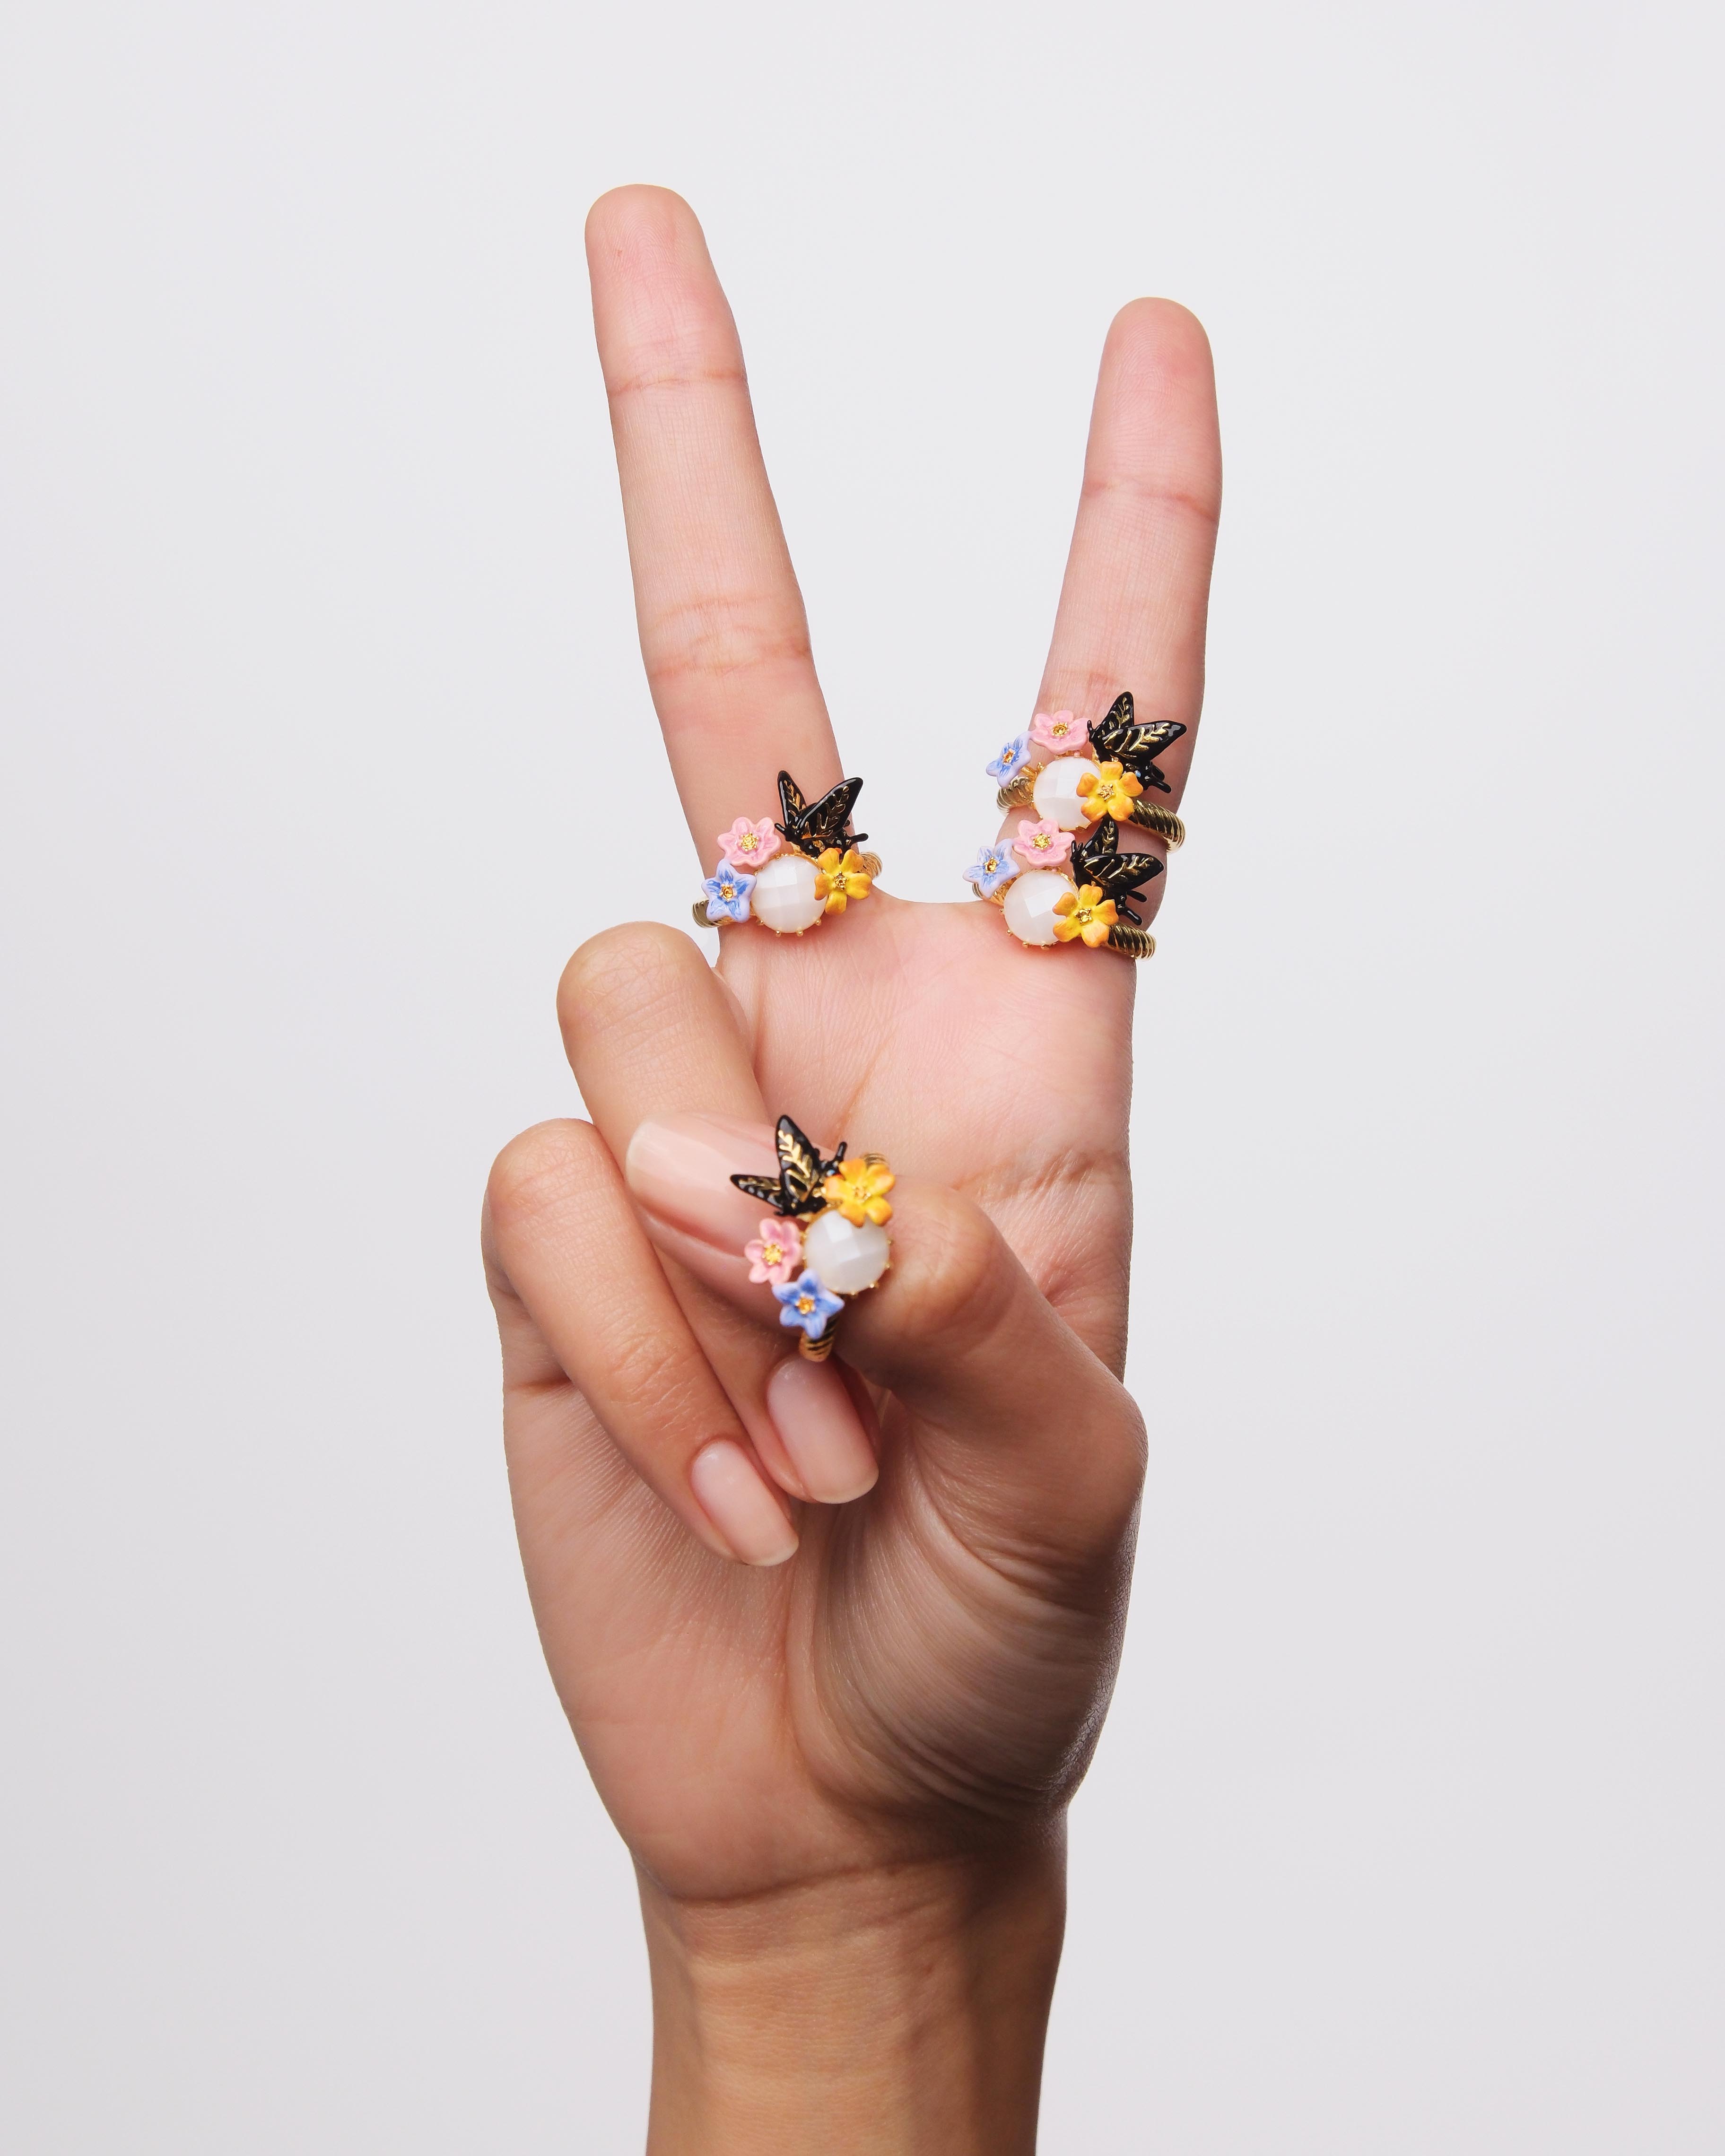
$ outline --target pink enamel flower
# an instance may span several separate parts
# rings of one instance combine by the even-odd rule
[[[1065,864],[1072,847],[1074,834],[1051,821],[1027,819],[1020,821],[1012,850],[1030,867],[1054,867]]]
[[[739,817],[728,832],[718,835],[717,842],[726,860],[733,865],[752,870],[778,850],[783,841],[769,819],[753,820]]]
[[[743,1254],[751,1262],[750,1281],[782,1284],[795,1276],[802,1261],[801,1234],[794,1220],[775,1218],[761,1222],[759,1237],[747,1243]]]
[[[1089,747],[1087,729],[1069,710],[1051,714],[1038,713],[1033,719],[1029,732],[1033,742],[1059,755],[1086,752]]]

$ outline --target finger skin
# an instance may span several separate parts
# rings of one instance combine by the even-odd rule
[[[507,1292],[497,1297],[506,1352],[519,1359],[506,1383],[545,1383],[560,1372],[577,1387],[629,1464],[708,1548],[727,1558],[735,1554],[713,1526],[691,1486],[691,1466],[709,1445],[725,1440],[751,1453],[747,1435],[689,1328],[601,1137],[588,1124],[570,1121],[537,1126],[511,1142],[495,1163],[485,1194],[485,1235],[488,1260]]]
[[[1172,790],[1153,799],[1177,807],[1189,772],[1203,699],[1207,608],[1221,495],[1221,463],[1213,363],[1203,326],[1185,309],[1169,300],[1142,299],[1121,310],[1110,328],[1100,368],[1074,533],[1037,709],[1099,717],[1122,690],[1131,690],[1139,720],[1173,719],[1189,730],[1158,761]],[[1164,841],[1127,824],[1120,832],[1122,848],[1149,851],[1167,862]],[[1158,876],[1145,893],[1145,919],[1154,918],[1168,881]]]
[[[600,198],[588,218],[587,242],[597,343],[610,404],[644,660],[680,796],[703,864],[716,859],[715,836],[742,814],[757,818],[777,810],[777,772],[788,767],[812,800],[843,775],[812,657],[804,609],[760,451],[737,328],[694,213],[680,197],[663,188],[628,186]]]
[[[983,1505],[999,1517],[1024,1518],[1086,1548],[1134,1502],[1142,1469],[1142,1428],[1124,1387],[1052,1309],[983,1210],[966,1198],[940,1185],[899,1178],[892,1189],[892,1263],[876,1287],[850,1298],[838,1324],[838,1352],[870,1383],[893,1394],[919,1424],[918,1463],[948,1481],[956,1510]],[[650,1130],[639,1132],[624,1168],[651,1239],[762,1330],[782,1326],[782,1312],[765,1286],[752,1282],[741,1244],[753,1226],[752,1202],[715,1176],[673,1183],[656,1168]],[[771,1142],[765,1123],[756,1129],[747,1158],[758,1158]],[[671,1120],[655,1130],[703,1126],[699,1116]],[[750,1136],[738,1125],[739,1150]]]
[[[558,987],[558,1016],[568,1060],[585,1104],[615,1162],[622,1160],[641,1120],[701,1102],[716,1114],[736,1116],[750,1129],[768,1121],[733,998],[690,937],[660,924],[623,924],[589,940],[570,958]],[[782,1442],[767,1405],[767,1385],[788,1344],[764,1332],[689,1276],[668,1251],[667,1274],[680,1310],[761,1456],[781,1486],[799,1499],[809,1496]],[[761,1168],[772,1168],[770,1136]],[[737,1165],[746,1172],[752,1163],[745,1153]]]

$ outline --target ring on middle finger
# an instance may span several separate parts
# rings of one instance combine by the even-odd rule
[[[997,807],[1031,808],[1012,837],[983,847],[964,874],[980,896],[1001,906],[1009,931],[1021,942],[1036,949],[1075,941],[1137,959],[1153,955],[1156,944],[1132,903],[1164,865],[1150,852],[1122,850],[1119,826],[1129,822],[1162,838],[1171,850],[1183,844],[1185,827],[1173,809],[1146,799],[1147,789],[1170,790],[1155,759],[1187,731],[1177,721],[1137,722],[1132,695],[1123,691],[1101,719],[1084,724],[1070,711],[1038,714],[1029,731],[1008,742],[986,769],[999,783]]]

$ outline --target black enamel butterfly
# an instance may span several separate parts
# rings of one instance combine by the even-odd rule
[[[868,834],[846,831],[863,782],[860,778],[845,779],[810,807],[789,773],[780,771],[778,780],[783,821],[775,826],[795,849],[816,860],[824,850],[860,844]]]
[[[1098,886],[1130,921],[1142,926],[1142,917],[1126,901],[1141,895],[1141,887],[1163,872],[1163,862],[1147,851],[1120,852],[1118,827],[1114,819],[1105,815],[1090,832],[1075,841],[1069,861],[1076,882]]]
[[[1172,789],[1153,760],[1188,731],[1183,723],[1163,720],[1141,725],[1135,721],[1133,698],[1130,692],[1122,692],[1102,719],[1090,723],[1086,730],[1100,761],[1115,760],[1131,771],[1141,782],[1167,793]]]
[[[780,1163],[778,1178],[734,1173],[730,1179],[739,1189],[769,1205],[783,1218],[803,1215],[819,1206],[824,1179],[836,1170],[846,1154],[846,1144],[841,1142],[833,1157],[824,1160],[819,1151],[788,1115],[779,1116],[775,1142]]]

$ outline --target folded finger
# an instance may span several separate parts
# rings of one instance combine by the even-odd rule
[[[684,1317],[603,1141],[590,1125],[572,1121],[539,1126],[513,1142],[495,1163],[486,1193],[487,1257],[508,1292],[497,1300],[519,1383],[561,1372],[577,1387],[628,1464],[711,1549],[744,1563],[777,1565],[797,1549],[797,1529],[763,1471],[746,1431]]]
[[[732,1168],[771,1172],[775,1161],[769,1129],[763,1149],[757,1132],[768,1120],[738,1009],[728,989],[689,937],[655,924],[633,924],[604,932],[580,948],[565,970],[557,999],[566,1051],[588,1111],[614,1159],[623,1159],[643,1121],[703,1103],[710,1116],[730,1120],[723,1142]],[[764,1330],[666,1252],[670,1284],[685,1321],[764,1462],[781,1486],[794,1496],[827,1504],[849,1502],[873,1485],[878,1469],[867,1422],[837,1371],[797,1362],[792,1342]],[[698,1177],[713,1163],[696,1162],[691,1171]]]
[[[945,1472],[955,1501],[998,1532],[1032,1522],[1044,1537],[1082,1549],[1120,1530],[1135,1506],[1142,1461],[1142,1428],[1134,1405],[1117,1379],[1057,1315],[979,1207],[942,1186],[898,1179],[891,1196],[892,1263],[876,1286],[847,1302],[839,1342],[847,1362],[918,1419],[922,1467]],[[783,1323],[783,1306],[752,1277],[745,1250],[758,1207],[732,1183],[748,1126],[685,1114],[640,1124],[624,1163],[626,1178],[653,1240],[762,1328]],[[767,1148],[772,1134],[764,1124],[753,1130],[753,1155]]]

